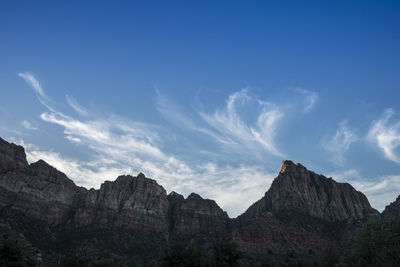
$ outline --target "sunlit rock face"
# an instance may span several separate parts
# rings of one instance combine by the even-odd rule
[[[387,218],[387,217],[400,216],[400,195],[399,195],[396,200],[389,205],[385,207],[384,211],[382,213],[382,217]]]

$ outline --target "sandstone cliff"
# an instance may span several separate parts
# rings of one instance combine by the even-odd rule
[[[248,256],[247,265],[264,264],[279,264],[290,259],[300,259],[306,263],[311,263],[321,251],[329,246],[339,249],[345,246],[355,229],[371,218],[379,218],[379,213],[371,207],[365,195],[355,190],[350,184],[340,183],[310,171],[301,165],[288,161],[284,161],[280,172],[265,195],[238,218],[232,220],[213,200],[205,199],[194,193],[185,198],[176,192],[166,193],[165,189],[154,180],[147,178],[141,173],[135,177],[128,175],[119,176],[115,181],[106,181],[97,189],[87,189],[77,186],[64,174],[41,160],[29,165],[26,160],[24,149],[20,146],[9,143],[0,138],[0,233],[18,237],[32,248],[28,251],[36,251],[47,265],[56,265],[56,261],[63,255],[78,255],[97,258],[109,255],[123,259],[135,258],[139,265],[154,265],[164,246],[171,242],[195,240],[206,243],[218,238],[234,239]],[[400,197],[384,210],[383,216],[394,216],[400,213]]]
[[[49,248],[45,255],[55,253],[90,253],[94,255],[100,255],[106,251],[111,254],[127,254],[131,250],[136,250],[139,256],[146,254],[157,254],[169,240],[200,238],[215,236],[219,236],[227,232],[230,220],[226,213],[212,200],[205,199],[194,193],[187,198],[175,193],[167,195],[165,189],[154,180],[147,178],[141,173],[135,177],[128,175],[119,176],[115,181],[105,181],[98,190],[92,189],[88,190],[77,186],[63,173],[52,167],[42,160],[28,165],[23,147],[8,143],[0,138],[0,226],[4,223],[5,229],[16,230],[30,236],[33,244],[40,248],[48,247],[60,247],[59,250]],[[106,245],[114,242],[117,249],[111,249]]]
[[[349,183],[339,183],[330,178],[320,175],[308,170],[299,163],[295,164],[290,160],[282,162],[282,167],[280,172],[263,198],[254,204],[244,213],[242,217],[251,217],[264,212],[270,212],[275,215],[283,218],[288,215],[293,219],[305,216],[310,217],[328,222],[338,222],[350,220],[361,221],[379,217],[379,212],[371,207],[368,200],[365,195],[354,189]]]
[[[260,261],[265,257],[265,250],[269,253],[269,258],[274,256],[286,260],[290,258],[287,253],[301,255],[302,261],[311,264],[314,255],[329,247],[339,250],[349,242],[351,235],[355,229],[371,218],[379,218],[379,212],[371,207],[365,195],[355,190],[349,183],[338,183],[331,178],[327,178],[310,171],[300,164],[289,161],[283,161],[281,170],[269,189],[261,199],[248,208],[246,212],[235,219],[235,227],[233,231],[233,238],[243,249]],[[272,265],[278,263],[272,261]]]

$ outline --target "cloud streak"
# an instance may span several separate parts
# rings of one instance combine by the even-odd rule
[[[329,152],[333,153],[331,160],[336,164],[340,165],[344,164],[345,159],[344,155],[348,150],[350,148],[351,144],[359,140],[358,136],[349,128],[347,120],[343,120],[345,121],[340,122],[336,131],[335,135],[327,142],[323,143],[323,147]]]
[[[317,102],[319,98],[316,92],[315,92],[301,88],[296,88],[296,91],[300,93],[305,96],[306,101],[304,109],[304,112],[307,112],[312,109]]]
[[[78,104],[76,100],[72,97],[68,95],[66,95],[66,98],[67,102],[74,110],[76,112],[80,115],[83,116],[87,116],[88,114],[88,113],[85,108],[84,108]]]
[[[251,165],[220,165],[207,161],[189,161],[175,156],[167,151],[163,146],[167,141],[164,134],[159,136],[160,132],[166,133],[168,130],[159,126],[138,122],[134,122],[115,116],[105,118],[92,115],[85,111],[88,116],[76,117],[61,112],[40,101],[48,110],[39,116],[45,122],[60,126],[66,139],[84,152],[87,156],[66,157],[53,150],[44,150],[34,145],[24,144],[27,148],[27,155],[30,162],[43,159],[65,173],[79,185],[98,188],[101,182],[105,180],[114,179],[121,174],[135,174],[141,171],[150,177],[154,178],[168,190],[174,190],[187,195],[194,190],[206,198],[213,198],[232,216],[238,215],[253,202],[262,197],[267,185],[272,181],[273,175],[266,169]],[[256,125],[264,126],[269,124],[267,113],[270,109],[267,104],[259,104],[266,109],[263,113],[267,118],[260,117]],[[196,127],[195,131],[201,132],[202,127],[197,127],[195,123],[186,122],[187,126]],[[75,102],[69,101],[72,108],[80,115]],[[50,101],[44,92],[41,86],[43,95],[37,93],[39,100],[45,96]],[[267,134],[257,128],[261,137]],[[29,84],[33,87],[39,84],[34,82]],[[248,133],[256,134],[249,128]],[[32,75],[32,81],[37,81]],[[204,129],[213,133],[214,131]]]
[[[43,98],[47,98],[47,96],[44,91],[41,85],[37,79],[31,73],[27,72],[23,73],[18,73],[18,76],[22,77],[25,81],[26,82],[34,89],[37,94]]]
[[[188,113],[181,110],[170,101],[168,101],[166,97],[156,88],[155,88],[157,95],[157,109],[163,117],[171,123],[180,128],[187,129],[191,131],[198,132],[211,137],[216,141],[223,144],[234,144],[234,141],[226,137],[224,137],[212,130],[204,127],[199,126],[198,122],[196,123],[193,119],[186,115],[184,115]]]
[[[27,129],[30,130],[37,130],[38,128],[32,125],[29,121],[25,120],[20,123]]]
[[[397,152],[400,145],[400,121],[391,120],[395,113],[393,109],[387,109],[381,118],[373,123],[369,131],[368,136],[368,140],[375,144],[383,151],[385,158],[394,162],[400,163],[400,158]]]
[[[224,109],[215,111],[215,113],[211,115],[204,113],[200,113],[202,118],[221,135],[232,140],[249,150],[257,151],[262,147],[262,150],[270,153],[276,156],[283,157],[283,153],[279,151],[276,147],[274,139],[279,121],[283,118],[284,114],[272,103],[260,100],[249,95],[246,89],[230,94],[226,102],[226,105]],[[250,102],[251,105],[256,105],[258,114],[256,122],[252,123],[248,123],[239,115],[238,108]]]
[[[49,103],[52,102],[50,98],[47,95],[41,85],[39,81],[35,78],[33,74],[28,72],[24,72],[26,73],[18,73],[18,77],[19,76],[24,79],[26,83],[32,87],[36,93],[36,95],[40,103],[46,107],[48,109],[54,112],[55,110],[51,107]]]

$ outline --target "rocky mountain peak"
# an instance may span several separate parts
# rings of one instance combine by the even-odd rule
[[[167,195],[172,196],[178,195],[180,196],[182,195],[174,191],[172,191]]]
[[[180,194],[174,191],[173,191],[169,193],[167,197],[169,201],[172,206],[179,204],[184,201],[184,199],[183,195]]]
[[[24,148],[13,143],[9,143],[3,139],[1,137],[0,139],[0,169],[2,172],[17,169],[22,169],[28,166],[28,165]]]
[[[146,177],[141,171],[137,176],[138,179],[145,179]]]
[[[286,161],[282,161],[282,166],[280,172],[280,174],[285,175],[294,175],[297,177],[302,177],[297,174],[308,172],[306,171],[308,171],[304,166],[299,163],[296,163],[296,164],[290,160],[284,160]]]
[[[270,188],[262,199],[251,206],[246,213],[252,216],[261,213],[270,212],[278,216],[294,219],[299,218],[299,216],[308,216],[330,222],[352,220],[365,220],[371,217],[376,217],[379,213],[371,207],[365,195],[355,190],[350,184],[344,183],[339,183],[330,178],[320,175],[308,170],[299,163],[295,164],[291,160],[282,161],[282,167],[280,172],[273,182]]]
[[[199,201],[203,200],[203,198],[199,195],[195,193],[192,192],[187,198],[187,200],[194,201],[198,200]]]

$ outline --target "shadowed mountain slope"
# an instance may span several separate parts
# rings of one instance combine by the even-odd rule
[[[379,218],[379,213],[371,207],[365,195],[357,191],[349,184],[336,182],[332,179],[311,172],[301,165],[288,161],[284,161],[280,172],[265,195],[238,218],[232,220],[213,200],[205,199],[194,193],[185,198],[176,192],[166,193],[165,189],[154,180],[147,178],[141,173],[135,177],[128,175],[119,176],[115,181],[105,181],[98,190],[79,187],[63,173],[52,167],[42,160],[28,165],[23,147],[7,142],[0,138],[0,232],[5,236],[18,236],[26,245],[26,253],[35,262],[55,267],[59,258],[67,255],[82,256],[95,259],[107,256],[115,257],[125,262],[134,259],[139,266],[157,265],[157,259],[166,245],[178,241],[191,242],[195,241],[205,246],[216,239],[233,239],[248,256],[241,265],[275,264],[286,262],[289,254],[292,259],[306,263],[311,263],[323,249],[332,246],[339,249],[347,243],[354,230],[368,220],[374,218]],[[392,210],[397,210],[397,199],[383,214],[397,214]]]

